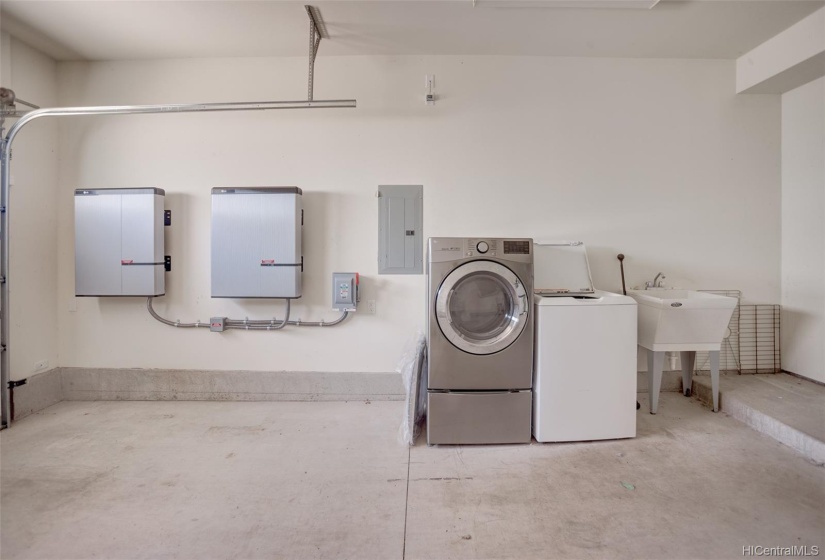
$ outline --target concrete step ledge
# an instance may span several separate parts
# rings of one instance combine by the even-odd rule
[[[801,424],[794,419],[798,417],[809,421],[812,417],[816,425],[817,417],[821,421],[825,407],[825,388],[818,388],[808,381],[808,395],[791,395],[778,383],[766,384],[760,375],[723,376],[720,379],[719,407],[724,412],[760,432],[795,450],[811,461],[819,465],[825,465],[825,437],[814,428]],[[712,407],[711,381],[709,376],[701,375],[693,377],[692,394],[708,407]],[[765,399],[782,399],[781,408],[766,406]],[[818,389],[822,389],[820,397]]]

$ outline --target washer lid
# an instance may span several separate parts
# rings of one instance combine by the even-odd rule
[[[583,295],[558,294],[551,296],[539,296],[535,298],[535,305],[539,307],[582,306],[626,305],[633,306],[637,305],[636,300],[630,296],[625,296],[618,294],[596,290],[593,294]]]
[[[594,294],[594,289],[585,247],[582,241],[574,242],[534,243],[534,293],[545,297],[557,295],[564,296]]]

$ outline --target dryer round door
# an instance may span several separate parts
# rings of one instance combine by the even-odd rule
[[[444,280],[439,288],[435,303],[436,319],[443,334],[454,346],[468,353],[482,355],[498,352],[506,348],[517,339],[526,326],[529,315],[529,304],[527,292],[519,277],[505,266],[492,261],[478,260],[464,264],[452,271]]]

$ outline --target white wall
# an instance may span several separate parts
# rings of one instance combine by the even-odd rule
[[[629,287],[664,271],[670,284],[687,288],[741,289],[749,301],[778,302],[780,286],[780,108],[778,96],[735,96],[734,61],[445,56],[441,57],[321,57],[317,64],[315,99],[358,98],[357,110],[338,110],[82,118],[62,122],[59,224],[61,360],[63,366],[346,371],[392,371],[406,341],[424,322],[425,276],[377,276],[377,184],[424,184],[425,236],[529,236],[539,239],[581,239],[588,244],[596,287],[620,290],[617,253],[625,253]],[[73,188],[152,186],[165,188],[174,223],[167,233],[167,250],[175,259],[165,298],[156,306],[167,318],[186,320],[280,314],[280,304],[209,299],[209,237],[210,187],[237,185],[298,185],[305,191],[305,298],[293,308],[302,319],[330,318],[330,276],[333,271],[361,271],[364,300],[377,299],[376,316],[357,315],[335,329],[290,329],[275,333],[174,330],[150,319],[141,300],[73,298]],[[298,99],[305,97],[306,60],[257,58],[143,62],[67,63],[60,67],[61,104],[76,105]],[[435,74],[438,98],[435,108],[423,104],[424,74]]]
[[[782,366],[785,370],[820,381],[825,383],[825,78],[821,78],[782,95],[782,355]]]
[[[9,212],[11,232],[9,288],[10,292],[10,379],[15,380],[29,377],[32,373],[58,366],[57,299],[57,217],[58,137],[57,123],[42,120],[33,122],[22,129],[12,146],[11,189]],[[12,88],[19,98],[43,107],[55,106],[57,102],[57,65],[54,60],[3,32],[2,37],[2,86]],[[34,366],[39,362],[47,362],[46,367],[38,369]],[[8,129],[16,120],[10,119],[5,123]],[[18,109],[27,110],[25,106],[18,104]]]

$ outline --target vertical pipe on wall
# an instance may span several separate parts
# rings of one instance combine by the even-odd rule
[[[9,306],[8,279],[9,233],[7,207],[8,203],[10,176],[9,168],[11,140],[7,137],[0,139],[0,279],[0,383],[0,419],[1,427],[7,427],[11,419],[10,408],[10,390],[9,383],[10,379],[8,343],[9,319],[10,311]]]

